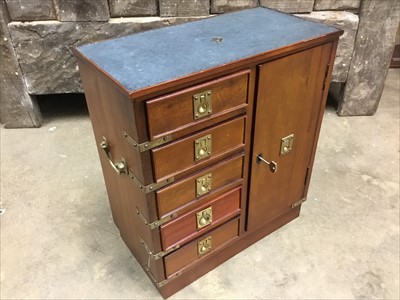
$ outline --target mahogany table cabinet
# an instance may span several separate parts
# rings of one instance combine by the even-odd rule
[[[73,49],[77,58],[97,144],[113,217],[124,241],[163,297],[168,297],[255,242],[298,216],[301,204],[305,201],[338,40],[343,31],[265,8],[256,8],[90,44]]]

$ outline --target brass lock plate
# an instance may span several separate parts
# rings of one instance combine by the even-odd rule
[[[212,114],[212,94],[211,90],[209,90],[193,95],[193,116],[194,120],[196,120]]]
[[[198,161],[207,157],[211,155],[212,151],[212,135],[210,134],[205,136],[194,141],[194,155],[195,161]]]
[[[207,193],[211,191],[212,179],[212,173],[209,173],[205,175],[197,178],[196,179],[196,197],[198,197]]]
[[[211,224],[212,220],[212,208],[211,206],[207,208],[197,213],[196,212],[197,229],[200,229]]]
[[[293,149],[294,134],[291,134],[287,136],[283,138],[282,138],[281,142],[280,155],[285,155],[292,151],[292,147]]]
[[[212,247],[212,237],[210,236],[198,242],[198,255],[202,255],[211,251]]]

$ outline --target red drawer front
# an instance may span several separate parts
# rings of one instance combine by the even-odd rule
[[[240,213],[240,200],[241,186],[226,193],[203,205],[162,226],[160,230],[163,247],[165,251],[176,245],[182,245],[199,236],[214,228]],[[197,213],[200,213],[210,207],[212,211],[212,220],[209,225],[207,225],[201,228],[198,228]]]

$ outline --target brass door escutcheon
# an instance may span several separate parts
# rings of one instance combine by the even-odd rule
[[[205,175],[197,178],[196,179],[196,197],[198,197],[207,193],[211,191],[212,177],[212,173],[209,173]]]
[[[294,134],[291,134],[281,139],[281,142],[280,155],[285,155],[292,151],[293,146]]]
[[[212,112],[212,94],[211,90],[209,90],[204,92],[193,95],[193,118],[196,120],[202,118],[211,114]]]
[[[210,236],[198,242],[198,255],[202,255],[210,251],[211,251],[212,247],[212,236]]]
[[[211,206],[197,213],[196,214],[197,225],[197,229],[200,229],[211,224],[212,220],[212,208]]]
[[[205,136],[194,141],[194,149],[195,161],[198,161],[207,157],[211,155],[212,151],[212,135],[210,134]]]

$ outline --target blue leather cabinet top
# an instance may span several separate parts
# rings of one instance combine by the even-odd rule
[[[129,93],[155,85],[174,80],[215,67],[222,66],[234,61],[248,58],[293,44],[340,32],[340,30],[331,27],[265,8],[254,8],[164,28],[152,30],[123,37],[103,41],[78,47],[77,50],[121,85]]]

